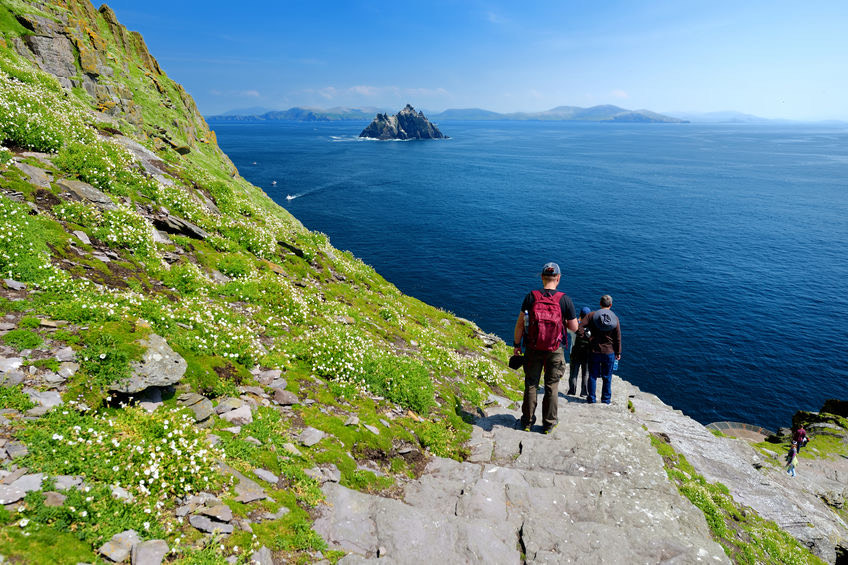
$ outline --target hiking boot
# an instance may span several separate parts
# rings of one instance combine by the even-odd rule
[[[533,416],[530,422],[525,424],[523,420],[520,423],[520,429],[524,431],[530,431],[530,430],[535,423],[536,422],[536,418],[537,417]]]
[[[557,427],[558,423],[551,426],[544,426],[542,430],[542,433],[547,435],[552,433],[556,427]]]

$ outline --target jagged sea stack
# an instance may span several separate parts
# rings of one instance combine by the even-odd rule
[[[436,126],[429,122],[422,112],[416,112],[412,106],[408,104],[394,116],[378,113],[373,121],[361,132],[359,137],[373,138],[383,140],[435,139],[447,138],[439,130]]]

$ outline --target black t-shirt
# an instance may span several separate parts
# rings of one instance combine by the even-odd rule
[[[564,332],[565,331],[569,320],[577,318],[577,315],[571,299],[564,292],[560,300]],[[524,299],[522,303],[521,310],[523,312],[530,312],[535,301],[532,291]],[[540,289],[540,292],[548,296],[560,291],[549,289]]]

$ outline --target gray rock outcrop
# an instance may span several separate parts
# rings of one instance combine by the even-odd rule
[[[387,140],[434,139],[446,138],[435,125],[429,122],[422,112],[416,112],[412,106],[408,104],[399,113],[393,116],[378,113],[373,121],[360,133],[359,137]]]
[[[758,452],[745,440],[716,436],[699,423],[664,403],[654,395],[640,391],[637,387],[622,382],[630,396],[636,413],[643,421],[650,432],[664,435],[675,450],[684,455],[689,463],[710,482],[720,482],[727,486],[736,502],[752,508],[763,518],[771,520],[806,546],[814,553],[829,563],[837,563],[837,555],[848,553],[848,526],[825,502],[825,492],[845,493],[848,489],[848,462],[843,458],[839,461],[822,460],[811,462],[802,458],[797,477],[789,477],[783,469],[782,453],[770,464],[762,464],[763,454]],[[807,465],[821,469],[820,477],[816,480],[802,479]]]
[[[87,201],[103,209],[111,210],[116,209],[116,205],[108,195],[89,184],[78,180],[60,179],[56,184],[63,190],[72,195],[75,199]]]
[[[187,369],[187,362],[169,346],[165,339],[155,334],[152,334],[140,343],[147,347],[142,360],[131,364],[132,373],[131,377],[110,386],[110,390],[125,393],[136,393],[152,386],[164,387],[176,384],[181,380]]]

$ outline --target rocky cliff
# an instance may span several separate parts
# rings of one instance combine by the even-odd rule
[[[113,10],[104,4],[97,10],[88,2],[70,2],[59,4],[32,2],[29,9],[20,9],[12,14],[22,33],[7,33],[5,41],[18,55],[34,63],[42,70],[54,76],[66,90],[80,89],[86,93],[93,107],[104,115],[101,119],[117,118],[137,128],[138,134],[151,140],[154,148],[169,147],[187,152],[199,142],[216,146],[216,141],[192,99],[180,85],[170,80],[150,53],[141,35],[120,25]]]
[[[732,447],[740,481],[725,465],[714,476],[710,463],[731,446],[651,397],[616,381],[616,403],[607,409],[561,398],[563,422],[552,437],[512,430],[522,377],[505,366],[511,349],[473,324],[404,295],[368,266],[302,225],[234,170],[187,94],[163,72],[138,35],[125,30],[108,6],[97,10],[86,0],[15,2],[0,3],[0,503],[0,561],[28,563],[131,562],[221,563],[362,562],[381,556],[398,563],[429,555],[445,561],[537,562],[568,559],[621,560],[627,552],[642,562],[726,561],[818,563],[816,554],[835,562],[844,554],[844,462],[829,461],[828,482],[781,484],[768,455],[751,464],[750,451]],[[774,523],[746,524],[761,513]],[[683,452],[694,463],[681,467]]]
[[[378,113],[372,122],[361,132],[359,137],[363,137],[384,140],[436,139],[446,138],[436,126],[429,122],[422,112],[416,112],[412,106],[408,104],[397,114],[393,116]]]

